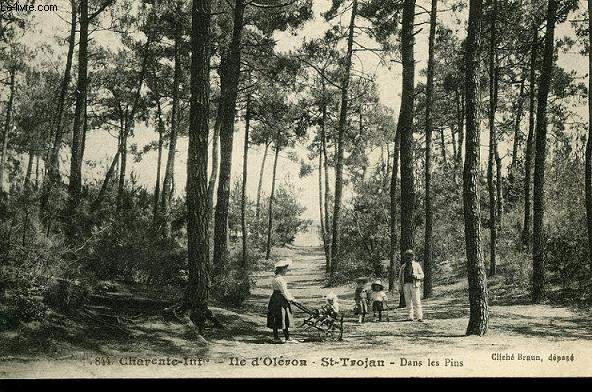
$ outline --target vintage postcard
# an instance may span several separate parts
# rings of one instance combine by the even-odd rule
[[[592,377],[592,178],[591,73],[592,1],[561,0],[0,0],[0,379],[108,378],[513,377]]]

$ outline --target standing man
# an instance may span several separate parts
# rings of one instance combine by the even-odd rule
[[[416,261],[413,250],[409,249],[404,253],[405,263],[401,268],[399,278],[400,286],[403,290],[408,314],[408,321],[414,321],[414,310],[418,321],[421,322],[423,321],[421,298],[421,292],[420,290],[424,275],[421,265]]]

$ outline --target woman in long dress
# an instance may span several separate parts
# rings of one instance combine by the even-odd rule
[[[285,342],[294,342],[294,340],[290,339],[289,328],[293,322],[293,318],[290,303],[294,301],[294,297],[289,293],[285,276],[291,263],[290,260],[281,260],[275,264],[275,275],[272,281],[273,292],[268,305],[267,322],[267,326],[273,330],[274,343],[278,343],[282,342],[279,336],[279,329],[283,331]]]

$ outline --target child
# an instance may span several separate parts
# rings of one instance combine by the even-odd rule
[[[337,296],[331,292],[326,297],[326,303],[321,309],[321,317],[318,321],[322,324],[329,324],[333,320],[337,318],[339,311],[339,306],[337,300]]]
[[[372,293],[371,291],[372,308],[374,317],[374,321],[376,321],[376,316],[378,313],[378,321],[382,321],[382,313],[385,309],[387,302],[386,302],[388,298],[385,291],[381,281],[377,280],[371,284]]]
[[[356,305],[355,312],[358,316],[358,323],[363,323],[365,316],[368,312],[368,298],[369,294],[366,286],[367,278],[361,277],[356,280],[357,281],[357,285],[354,296],[355,304]]]

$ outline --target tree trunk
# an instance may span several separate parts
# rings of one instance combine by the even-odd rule
[[[208,135],[209,131],[208,116],[209,111],[210,29],[211,7],[210,0],[193,1],[192,6],[191,62],[190,97],[190,115],[187,175],[188,247],[189,280],[185,297],[185,304],[191,311],[191,319],[198,328],[199,333],[203,332],[206,320],[213,317],[208,307],[210,274],[209,251],[208,219],[209,211],[207,193],[208,177],[207,173],[208,163]]]
[[[400,140],[400,130],[397,126],[395,133],[395,140],[393,154],[393,165],[391,173],[390,192],[390,222],[389,226],[390,230],[389,263],[389,291],[394,291],[396,278],[396,254],[398,238],[397,237],[397,222],[396,218],[397,196],[397,177],[399,173]],[[402,299],[404,304],[403,290],[400,290],[400,304]]]
[[[592,78],[589,77],[588,106],[589,112],[588,137],[586,146],[585,165],[585,187],[586,203],[587,223],[588,245],[588,253],[590,262],[592,263],[592,98]],[[592,42],[592,0],[588,0],[588,25],[589,29],[588,34],[589,42]],[[589,75],[592,75],[592,47],[589,51]]]
[[[271,251],[272,234],[273,224],[273,205],[275,190],[276,176],[277,164],[280,147],[276,142],[274,159],[272,177],[272,182],[271,193],[269,197],[268,218],[267,232],[266,253],[266,260],[269,260]]]
[[[161,184],[160,186],[161,178],[161,167],[162,163],[163,143],[164,126],[164,122],[162,118],[162,110],[160,101],[160,97],[157,97],[157,107],[158,129],[158,144],[156,176],[154,195],[153,208],[153,221],[155,225],[158,224],[159,216],[159,206],[160,194]]]
[[[494,169],[496,154],[497,138],[495,124],[495,119],[497,104],[497,65],[496,32],[497,0],[494,0],[491,18],[489,58],[489,139],[488,158],[487,179],[489,199],[489,218],[490,240],[489,246],[490,250],[489,273],[491,276],[495,275],[496,269],[497,227],[497,222],[496,211],[497,207],[496,188],[496,181],[494,177]]]
[[[210,220],[210,232],[213,226],[213,220],[214,198],[216,183],[218,177],[219,157],[219,134],[220,128],[221,114],[222,110],[220,104],[219,104],[215,121],[214,125],[212,141],[212,156],[211,171],[209,179],[208,190],[208,201]]]
[[[24,181],[23,190],[25,198],[24,203],[24,211],[22,235],[22,246],[25,247],[27,242],[27,234],[29,230],[30,221],[29,216],[31,196],[32,191],[31,182],[31,177],[33,169],[33,164],[35,157],[35,151],[33,145],[32,147],[33,142],[31,142],[28,154],[28,162]]]
[[[414,54],[414,36],[415,0],[405,0],[403,4],[401,39],[402,67],[402,82],[401,105],[398,124],[400,131],[401,197],[401,228],[400,243],[401,261],[403,261],[403,254],[408,250],[414,250],[414,235],[415,229],[414,224],[415,202],[413,132],[414,102],[414,71],[415,67]]]
[[[66,64],[58,98],[54,122],[54,138],[47,167],[47,175],[44,181],[43,189],[40,202],[40,212],[45,221],[45,225],[49,225],[50,216],[46,216],[49,209],[49,202],[53,187],[60,181],[59,164],[59,154],[62,143],[63,134],[61,125],[65,102],[66,97],[70,83],[76,32],[77,18],[76,0],[71,0],[71,26],[69,38],[68,50],[66,60]]]
[[[117,195],[116,202],[116,212],[121,212],[123,205],[123,198],[125,187],[125,183],[127,164],[127,141],[130,128],[130,121],[134,121],[130,117],[128,110],[126,109],[124,121],[124,126],[122,129],[122,133],[120,137],[120,161],[119,174]]]
[[[456,157],[458,156],[457,135],[457,130],[455,130],[455,124],[453,123],[450,125],[451,137],[452,152],[451,156],[453,163],[453,168],[455,183],[457,183],[456,180],[456,168],[457,170]]]
[[[479,196],[480,150],[480,135],[478,110],[480,34],[480,28],[482,16],[482,0],[470,0],[469,11],[468,34],[466,39],[465,62],[466,135],[464,171],[463,176],[463,193],[465,236],[470,311],[468,327],[466,331],[466,335],[484,335],[488,328],[488,296],[484,262],[481,247],[480,204]]]
[[[391,160],[392,158],[389,143],[387,143],[386,146],[387,157],[386,158],[386,166],[385,177],[383,181],[383,189],[386,189],[388,185],[389,186],[390,186],[391,172]]]
[[[323,243],[323,247],[325,256],[325,270],[326,272],[330,271],[330,258],[327,257],[327,250],[328,246],[325,226],[324,221],[323,182],[323,161],[322,148],[319,142],[319,155],[318,168],[319,204],[319,213],[321,233],[321,239]]]
[[[545,46],[543,56],[543,63],[539,82],[538,103],[536,119],[535,140],[536,140],[535,155],[533,209],[533,282],[532,299],[535,304],[539,302],[544,298],[545,275],[544,218],[544,178],[546,150],[547,117],[546,119],[547,102],[552,75],[554,44],[554,35],[557,7],[557,0],[549,0],[547,14],[547,23],[545,37]]]
[[[41,155],[37,154],[35,156],[35,178],[34,187],[36,191],[39,189],[40,169],[40,156]]]
[[[457,105],[458,127],[458,142],[457,155],[455,158],[458,168],[459,173],[463,165],[463,158],[462,154],[464,142],[465,135],[464,134],[464,127],[465,107],[465,103],[464,96],[465,96],[462,92],[459,94],[457,94]]]
[[[448,162],[446,145],[445,138],[445,129],[443,126],[440,130],[440,147],[442,155],[443,162],[443,166],[448,169]]]
[[[100,206],[106,194],[107,189],[111,180],[113,176],[117,170],[117,166],[118,164],[121,151],[121,147],[118,145],[116,153],[112,161],[106,174],[101,187],[98,195],[96,199],[93,204],[93,209],[98,209]]]
[[[518,100],[516,106],[516,119],[514,125],[514,134],[512,152],[512,158],[510,166],[510,174],[513,181],[516,177],[517,165],[517,161],[519,142],[521,138],[520,123],[521,125],[524,103],[525,98],[524,93],[524,89],[526,76],[526,72],[525,70],[520,86],[520,90]]]
[[[428,64],[427,75],[426,98],[426,141],[425,164],[425,237],[424,242],[425,246],[424,257],[424,286],[423,291],[425,299],[431,297],[432,293],[433,236],[433,217],[431,187],[432,165],[432,144],[433,124],[432,113],[434,105],[433,99],[434,81],[434,47],[437,17],[437,0],[431,0],[430,23],[430,28],[428,46]]]
[[[503,192],[502,185],[503,187],[502,164],[502,160],[499,154],[499,144],[497,141],[494,147],[495,147],[495,152],[496,174],[496,193],[497,205],[496,222],[499,227],[501,227],[502,220],[503,216],[503,207],[504,203],[503,198]]]
[[[89,101],[88,98],[84,107],[83,114],[82,137],[80,149],[80,166],[85,159],[84,158],[86,143],[88,131],[88,111]],[[87,97],[89,96],[91,89],[91,82],[90,78],[87,82]],[[83,168],[81,166],[80,170]]]
[[[257,226],[256,235],[257,239],[259,238],[260,228],[261,228],[260,221],[260,205],[262,189],[262,185],[265,166],[267,156],[270,142],[266,142],[260,170],[259,174],[259,178],[257,192],[256,200],[255,215],[255,221]]]
[[[523,224],[521,236],[521,242],[523,246],[529,248],[531,241],[531,190],[534,149],[535,147],[534,143],[535,121],[536,112],[535,108],[536,98],[536,64],[538,52],[538,24],[533,17],[532,28],[532,35],[531,54],[529,68],[529,125],[528,132],[525,155],[525,168],[524,191],[524,211]],[[535,11],[535,2],[532,0],[533,15]]]
[[[341,87],[341,101],[340,114],[338,126],[338,135],[335,174],[335,195],[333,216],[332,233],[331,261],[329,282],[331,286],[335,281],[338,264],[340,241],[340,228],[341,206],[343,179],[344,139],[347,123],[347,114],[349,102],[349,86],[352,61],[355,21],[358,4],[357,0],[353,0],[347,40],[347,51],[345,61],[345,67]]]
[[[180,23],[175,23],[174,53],[174,65],[173,86],[171,116],[171,127],[169,140],[168,153],[161,195],[161,214],[163,218],[163,230],[162,235],[166,238],[171,237],[171,220],[170,213],[171,205],[170,205],[173,189],[173,183],[175,171],[175,161],[177,140],[178,136],[179,110],[179,86],[181,74],[180,43],[181,45],[181,28]],[[177,2],[177,7],[180,8],[180,2]]]
[[[226,264],[228,257],[228,216],[230,192],[230,182],[232,162],[232,153],[237,94],[240,74],[241,44],[245,6],[244,0],[236,0],[234,8],[233,29],[229,50],[223,55],[220,66],[221,70],[221,104],[223,108],[220,131],[220,162],[219,183],[217,191],[217,200],[215,212],[214,235],[214,265],[213,269],[214,275],[219,275]]]
[[[320,129],[320,137],[319,166],[323,161],[323,166],[325,174],[324,183],[324,199],[321,203],[321,208],[325,208],[321,212],[321,218],[325,222],[321,222],[325,257],[325,272],[330,274],[331,268],[331,233],[329,211],[329,200],[330,196],[329,181],[329,176],[326,141],[326,127],[328,112],[327,114],[326,89],[324,74],[321,75],[322,93],[322,108],[321,106],[322,121]],[[319,169],[319,176],[321,176],[321,166]],[[318,187],[322,188],[321,182]]]
[[[71,156],[70,165],[70,176],[68,188],[67,231],[71,239],[73,239],[76,231],[75,224],[75,218],[81,199],[81,168],[82,164],[81,160],[82,126],[84,106],[86,105],[87,85],[88,51],[88,31],[89,25],[88,0],[80,0],[80,29],[78,71],[74,117],[74,121],[72,131]]]
[[[28,161],[24,179],[23,188],[26,194],[29,195],[29,193],[31,189],[31,178],[33,169],[33,165],[35,157],[35,152],[33,147],[32,146],[29,148],[28,155]],[[33,144],[32,141],[31,144]]]
[[[11,124],[11,119],[14,99],[15,89],[16,68],[12,67],[10,71],[10,90],[8,102],[6,106],[6,111],[4,127],[3,133],[2,150],[2,154],[0,160],[0,193],[4,192],[4,180],[5,166],[7,155],[7,149],[10,130]]]
[[[150,26],[150,32],[143,47],[144,51],[136,88],[133,92],[133,98],[131,110],[127,104],[123,115],[124,119],[124,128],[120,140],[120,146],[122,149],[120,153],[120,165],[119,169],[120,175],[116,203],[116,210],[119,214],[123,206],[123,197],[125,186],[125,179],[127,159],[127,140],[133,130],[135,122],[135,117],[141,97],[142,86],[145,78],[150,56],[150,46],[155,38],[157,29],[154,24]],[[153,8],[154,15],[156,15],[157,0]]]
[[[246,270],[248,266],[247,228],[246,213],[246,204],[247,200],[246,191],[247,193],[248,167],[249,136],[250,118],[251,115],[250,110],[251,98],[249,94],[247,97],[245,119],[245,132],[244,137],[243,160],[242,182],[241,203],[241,219],[242,241],[242,269]]]

